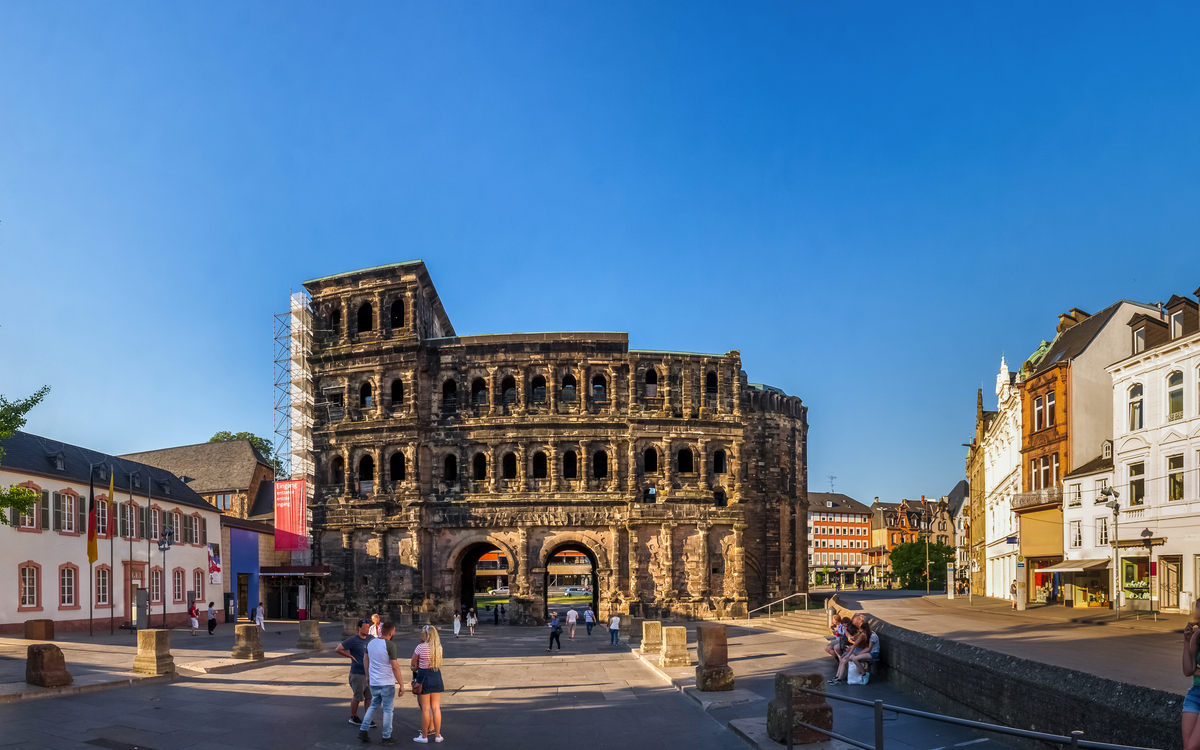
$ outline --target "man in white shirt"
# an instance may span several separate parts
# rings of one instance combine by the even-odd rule
[[[376,613],[371,616],[371,623],[369,630],[370,635],[375,638],[380,638],[381,622],[380,615]]]
[[[568,610],[566,617],[568,628],[569,639],[574,640],[576,625],[579,615],[579,614],[573,607]]]
[[[614,612],[611,617],[609,622],[610,638],[610,645],[614,646],[619,645],[619,632],[620,618],[617,613]]]
[[[371,704],[364,714],[358,737],[361,742],[370,742],[368,731],[373,715],[377,709],[382,710],[382,745],[400,744],[392,738],[394,699],[404,694],[398,648],[392,640],[395,630],[394,623],[386,622],[380,626],[380,637],[369,641],[364,659],[372,697]]]

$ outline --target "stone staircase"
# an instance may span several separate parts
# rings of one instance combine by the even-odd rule
[[[756,614],[750,619],[749,627],[772,630],[798,637],[826,640],[831,634],[828,625],[828,616],[826,610],[795,611],[784,614],[776,613],[771,614],[770,620],[765,612]]]

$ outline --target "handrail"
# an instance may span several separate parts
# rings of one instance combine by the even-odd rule
[[[768,609],[768,620],[771,620],[771,606],[779,604],[795,597],[801,596],[805,597],[805,609],[807,612],[809,605],[808,592],[803,592],[790,595],[779,600],[774,601],[754,609],[747,612],[747,623],[749,623],[753,613],[764,609]],[[782,609],[786,614],[786,606]]]

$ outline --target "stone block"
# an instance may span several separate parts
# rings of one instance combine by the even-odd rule
[[[413,629],[413,614],[405,612],[407,613],[398,613],[393,616],[394,617],[393,621],[398,632],[399,631],[408,631]]]
[[[235,643],[230,656],[236,659],[251,659],[256,660],[265,658],[261,644],[260,631],[257,625],[251,624],[237,624],[235,628]]]
[[[699,664],[696,669],[696,687],[703,692],[712,692],[731,691],[734,687],[734,677],[732,669],[728,665],[728,647],[726,625],[714,623],[704,623],[697,626],[696,633]]]
[[[734,690],[734,672],[727,664],[717,666],[696,666],[696,688],[702,692],[721,692]]]
[[[24,638],[30,640],[54,640],[55,636],[54,621],[49,619],[37,619],[24,621]]]
[[[662,649],[658,665],[663,668],[691,666],[690,658],[687,648],[687,628],[682,626],[672,626],[662,628]]]
[[[655,620],[645,620],[642,624],[643,630],[641,648],[643,654],[660,654],[662,649],[662,622]]]
[[[322,650],[323,646],[320,633],[320,622],[317,620],[301,620],[299,623],[299,634],[296,648],[303,650]]]
[[[27,660],[25,681],[29,684],[44,687],[58,687],[72,684],[73,679],[71,674],[66,670],[64,657],[59,647],[53,644],[32,644],[27,647]]]
[[[357,634],[359,622],[363,618],[357,617],[343,617],[342,622],[343,626],[342,637],[347,638]]]
[[[630,637],[632,622],[632,618],[626,614],[622,614],[620,617],[619,632],[619,638],[624,641],[628,642]]]
[[[163,629],[143,629],[137,631],[138,648],[133,665],[133,671],[142,674],[154,675],[171,674],[175,672],[175,667],[170,648],[170,631]]]
[[[631,625],[628,640],[630,647],[637,647],[641,642],[643,634],[643,628],[644,618],[640,617],[630,617]]]
[[[828,737],[820,732],[801,726],[795,722],[803,722],[831,731],[833,726],[832,707],[827,703],[823,692],[824,681],[822,675],[815,673],[786,672],[775,674],[775,699],[768,704],[767,729],[769,737],[777,742],[785,742],[787,734],[787,710],[790,702],[793,712],[793,743],[798,744],[808,744],[827,741]],[[800,688],[822,690],[820,695],[800,692]]]

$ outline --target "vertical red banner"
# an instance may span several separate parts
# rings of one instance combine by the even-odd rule
[[[307,506],[306,480],[296,480],[282,481],[276,480],[275,485],[275,547],[277,551],[302,551],[308,549]]]

